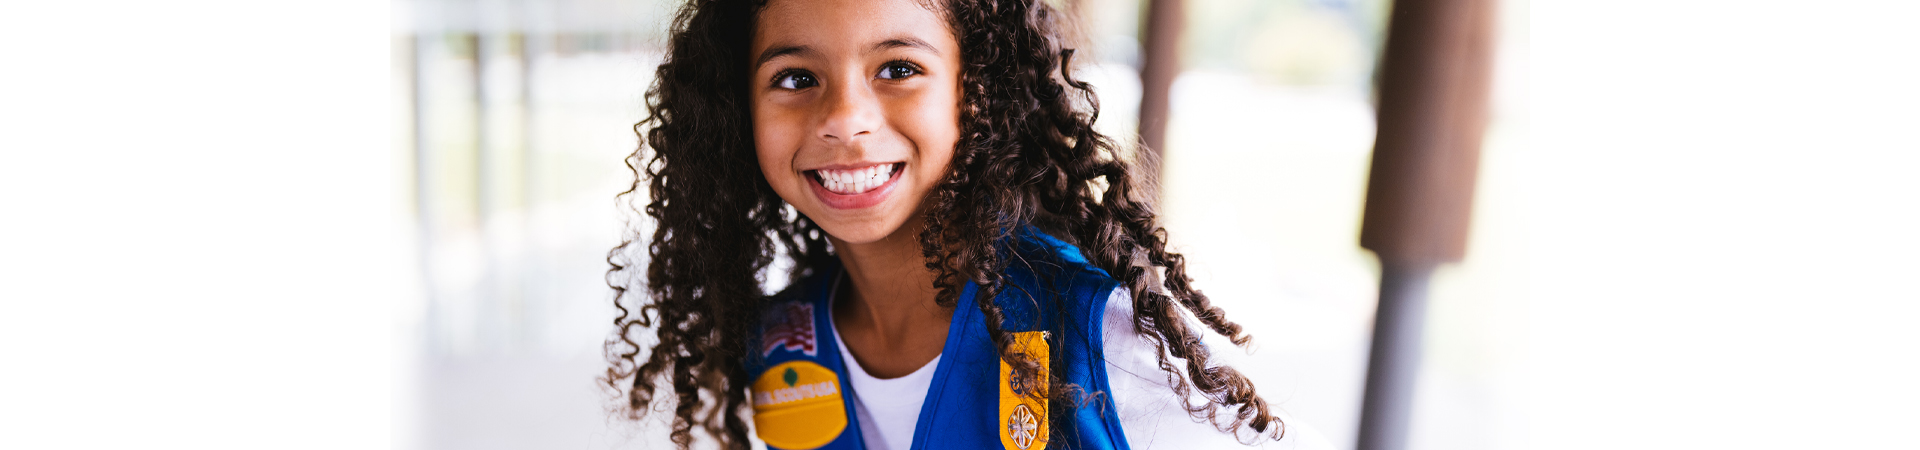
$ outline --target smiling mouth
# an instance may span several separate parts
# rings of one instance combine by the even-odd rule
[[[830,193],[841,195],[857,195],[869,192],[884,186],[898,173],[904,168],[904,163],[894,163],[890,164],[880,164],[854,169],[821,169],[808,171],[809,177]]]

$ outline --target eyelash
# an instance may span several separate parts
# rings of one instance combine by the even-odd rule
[[[875,75],[885,74],[890,71],[896,69],[905,69],[913,72],[895,79],[902,79],[923,74],[924,70],[917,65],[905,60],[895,60],[882,65],[880,73]]]
[[[797,90],[818,85],[818,80],[814,78],[811,74],[803,70],[789,69],[777,73],[772,80],[773,87],[777,89]],[[800,86],[797,79],[803,77],[811,81],[811,85],[807,86]],[[795,82],[793,87],[788,87],[786,81],[793,78]]]
[[[772,80],[773,87],[780,89],[795,90],[803,89],[818,85],[818,80],[811,74],[803,70],[789,69],[777,73]],[[903,69],[910,72],[894,78],[881,78],[898,80],[924,74],[924,70],[914,63],[903,60],[894,60],[882,65],[879,73],[875,73],[877,78],[891,71]],[[800,86],[801,77],[811,82],[806,86]],[[792,87],[788,87],[788,80],[794,80]]]

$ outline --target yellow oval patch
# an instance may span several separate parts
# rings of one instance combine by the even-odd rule
[[[801,360],[778,364],[764,372],[751,387],[756,434],[771,447],[798,450],[817,448],[833,441],[847,426],[847,419],[840,381],[834,372],[814,362]]]

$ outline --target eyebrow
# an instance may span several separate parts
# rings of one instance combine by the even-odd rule
[[[901,37],[887,40],[879,43],[872,47],[867,53],[870,53],[904,47],[911,48],[917,48],[938,55],[940,52],[934,47],[928,43],[920,39],[912,37]]]
[[[808,56],[818,53],[809,46],[799,45],[801,46],[778,46],[770,47],[762,52],[754,65],[755,70],[756,69],[771,60],[778,57],[791,55]]]
[[[935,47],[923,40],[912,37],[900,37],[878,42],[865,53],[871,53],[898,48],[917,48],[937,55],[941,54]],[[801,45],[792,46],[773,46],[763,51],[757,59],[754,65],[756,69],[773,59],[784,56],[812,56],[818,53],[809,46]]]

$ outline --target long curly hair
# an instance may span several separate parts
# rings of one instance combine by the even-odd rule
[[[938,304],[953,308],[967,281],[979,286],[976,299],[993,342],[1021,376],[1034,376],[1047,361],[1032,361],[1009,347],[1010,335],[1001,325],[1004,315],[991,299],[1003,288],[1009,255],[995,250],[1015,230],[1032,226],[1080,247],[1090,263],[1106,271],[1132,294],[1135,330],[1160,350],[1159,365],[1188,411],[1229,433],[1243,426],[1278,440],[1285,430],[1248,379],[1230,367],[1214,365],[1199,333],[1183,320],[1183,308],[1211,330],[1244,347],[1251,337],[1190,284],[1182,255],[1167,250],[1167,233],[1157,224],[1151,197],[1150,152],[1128,152],[1092,127],[1100,109],[1091,86],[1072,77],[1073,49],[1066,48],[1061,15],[1041,0],[919,0],[947,18],[963,54],[960,137],[949,172],[925,200],[924,230],[918,235],[927,267],[937,273]],[[604,347],[610,365],[601,381],[625,398],[618,409],[629,419],[639,419],[656,407],[672,406],[672,440],[683,449],[692,444],[696,425],[725,449],[748,449],[748,345],[770,296],[759,287],[776,260],[791,262],[789,279],[798,280],[836,261],[824,230],[785,204],[764,178],[756,160],[749,108],[748,52],[756,17],[766,0],[688,0],[673,20],[668,51],[645,98],[649,117],[633,127],[643,143],[626,161],[636,180],[619,198],[629,199],[644,186],[651,197],[641,210],[656,223],[646,244],[645,278],[631,270],[644,232],[634,229],[608,256],[607,283],[615,291],[616,331]],[[1048,390],[1052,402],[1078,404],[1073,386]],[[1048,408],[1056,422],[1068,413],[1063,408]],[[1187,401],[1196,390],[1206,402]]]

